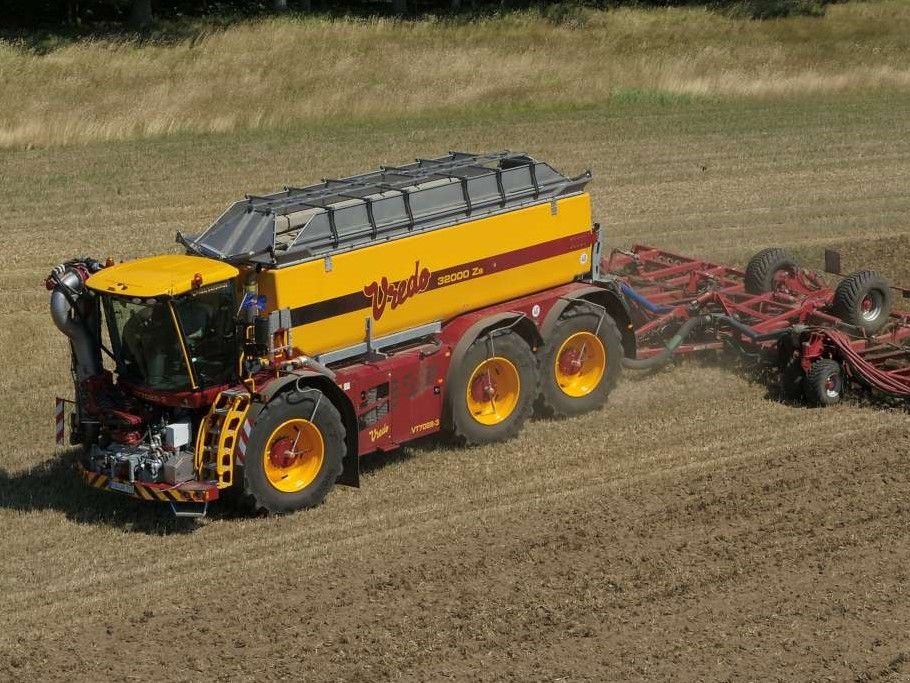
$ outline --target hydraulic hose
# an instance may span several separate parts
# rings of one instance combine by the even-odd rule
[[[724,323],[734,328],[749,338],[751,341],[759,343],[767,341],[774,341],[790,333],[790,328],[763,333],[757,333],[751,327],[732,317],[722,314],[710,314],[709,317],[715,321]]]
[[[645,370],[657,368],[669,361],[692,332],[710,323],[722,323],[738,331],[755,343],[777,340],[789,333],[789,329],[760,333],[733,317],[719,313],[709,313],[688,319],[677,331],[660,353],[647,359],[640,359],[623,358],[622,362],[623,368]],[[656,304],[640,293],[627,283],[623,282],[620,287],[625,296],[650,313],[657,315],[669,313],[673,307]]]
[[[765,333],[757,333],[747,325],[732,317],[722,314],[705,314],[688,320],[681,326],[660,353],[647,359],[640,359],[622,358],[622,366],[628,369],[645,370],[657,368],[669,361],[692,332],[701,327],[713,322],[725,323],[748,337],[752,341],[758,343],[777,340],[790,333],[789,328]]]
[[[622,358],[622,364],[624,368],[640,370],[654,369],[663,365],[669,361],[676,352],[678,348],[694,330],[711,322],[712,316],[704,315],[687,320],[678,330],[659,354],[646,359],[640,359]]]
[[[673,307],[656,304],[643,295],[638,292],[631,286],[625,282],[621,282],[620,287],[623,294],[650,313],[655,314],[663,314],[668,313],[673,310]]]

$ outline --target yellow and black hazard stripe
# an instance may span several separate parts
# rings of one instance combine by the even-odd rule
[[[206,493],[204,490],[194,491],[187,491],[174,488],[164,489],[135,483],[135,496],[145,500],[182,503],[180,502],[196,502],[201,503],[206,501]]]
[[[143,500],[182,503],[203,503],[214,497],[208,489],[194,490],[182,490],[175,488],[162,488],[144,485],[138,482],[133,483],[134,490],[132,496]],[[87,484],[92,487],[102,489],[107,489],[111,478],[106,474],[93,472],[80,467],[80,473]]]
[[[82,469],[81,472],[84,479],[88,485],[97,488],[106,488],[109,478],[106,474],[92,472],[88,470]]]

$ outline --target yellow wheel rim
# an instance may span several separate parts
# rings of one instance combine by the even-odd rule
[[[315,424],[305,419],[296,418],[284,422],[273,431],[267,442],[263,455],[264,470],[270,484],[278,490],[287,493],[300,492],[314,481],[322,467],[325,451],[323,438]]]
[[[582,331],[569,336],[560,347],[554,361],[554,372],[557,384],[561,391],[571,397],[578,398],[586,396],[595,390],[600,383],[605,371],[607,355],[602,341],[592,332]]]
[[[514,364],[504,357],[492,357],[479,364],[473,372],[467,384],[466,397],[468,411],[475,420],[481,424],[490,426],[501,423],[513,413],[518,403],[521,389],[519,373]]]

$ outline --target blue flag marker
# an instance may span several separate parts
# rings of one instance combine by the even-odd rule
[[[240,306],[241,310],[255,306],[260,309],[264,308],[266,304],[266,297],[263,295],[258,295],[248,292],[243,295],[244,297]]]

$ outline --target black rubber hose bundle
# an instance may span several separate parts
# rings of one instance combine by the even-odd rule
[[[751,341],[758,343],[779,339],[789,333],[788,329],[764,333],[757,333],[751,328],[733,317],[722,314],[705,314],[688,320],[681,326],[659,354],[647,359],[640,359],[623,358],[622,363],[623,367],[628,369],[645,370],[657,368],[670,361],[679,348],[692,332],[713,322],[725,323],[750,338]]]
[[[695,329],[707,325],[711,320],[711,316],[705,315],[687,320],[678,330],[659,354],[647,359],[640,359],[623,358],[622,362],[623,368],[642,370],[657,368],[669,361],[676,352],[678,348]]]

